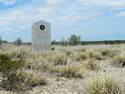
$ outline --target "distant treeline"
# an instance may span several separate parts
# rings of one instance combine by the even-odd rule
[[[64,46],[71,45],[85,45],[96,44],[94,45],[101,44],[125,44],[125,40],[111,40],[97,41],[85,41],[81,40],[81,36],[80,36],[73,34],[69,37],[69,38],[65,40],[64,37],[61,41],[57,42],[58,41],[54,40],[50,43],[53,45],[60,45]],[[9,42],[5,40],[2,40],[1,36],[0,39],[0,45],[4,43],[13,44],[18,46],[23,45],[27,45],[31,46],[32,43],[30,42],[24,42],[20,39],[22,38],[18,38],[13,42]]]
[[[105,40],[103,41],[80,41],[80,43],[78,44],[83,45],[88,45],[95,44],[93,45],[104,44],[125,44],[125,40]],[[63,46],[68,45],[70,45],[70,43],[66,41],[65,42],[59,41],[61,42],[53,42],[52,40],[52,45],[65,45]]]
[[[125,40],[108,40],[104,41],[81,41],[82,46],[83,45],[94,44],[124,44],[125,42]]]
[[[105,41],[80,41],[80,45],[88,45],[95,44],[93,45],[104,44],[125,44],[125,40],[107,40]],[[51,44],[54,45],[61,45],[65,46],[70,45],[70,43],[66,41],[65,42],[59,41],[61,42],[52,41]],[[31,46],[32,43],[30,42],[24,42],[20,45],[26,45]],[[3,43],[14,44],[16,43],[12,42],[3,41]]]
[[[59,45],[65,45],[63,46],[68,45],[83,45],[96,44],[94,45],[101,44],[124,44],[125,42],[125,40],[111,40],[97,41],[85,41],[81,40],[81,36],[80,36],[73,34],[69,37],[69,38],[65,40],[63,37],[62,41],[58,42],[54,41],[56,40],[52,41],[52,44]]]

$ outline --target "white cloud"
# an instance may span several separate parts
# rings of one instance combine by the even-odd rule
[[[16,3],[16,0],[0,0],[0,2],[1,2],[7,5],[11,5]]]
[[[100,14],[100,12],[94,10],[84,9],[80,7],[79,8],[78,6],[76,10],[75,7],[74,8],[68,11],[67,15],[63,16],[61,16],[61,20],[64,22],[74,22],[88,20],[93,19],[99,16]]]
[[[109,3],[105,0],[79,0],[80,3],[87,5],[107,5]]]
[[[8,21],[0,21],[0,26],[1,28],[9,25]]]
[[[125,11],[121,12],[116,15],[120,17],[125,17]]]
[[[14,17],[19,17],[23,15],[24,15],[26,14],[22,11],[20,10],[16,10],[14,11],[10,14]]]
[[[46,0],[47,4],[51,5],[55,5],[62,4],[68,1],[69,0]]]
[[[80,3],[84,5],[91,6],[91,5],[103,7],[116,8],[125,7],[125,1],[123,0],[79,0]]]
[[[88,16],[84,16],[74,15],[66,15],[68,16],[64,16],[60,19],[64,22],[73,22],[83,20],[90,18]]]
[[[2,14],[0,14],[0,27],[4,28],[8,27],[13,29],[15,28],[11,26],[19,26],[16,28],[25,27],[22,29],[25,29],[26,25],[30,25],[34,22],[42,19],[49,20],[51,19],[56,20],[58,19],[59,22],[56,23],[64,23],[64,24],[69,22],[70,23],[80,21],[89,20],[94,19],[100,16],[102,11],[97,9],[100,9],[101,7],[105,7],[114,8],[123,7],[125,5],[125,1],[121,0],[118,1],[114,0],[79,0],[75,2],[70,5],[71,1],[70,3],[68,3],[68,7],[66,7],[66,5],[69,0],[46,0],[46,4],[42,6],[42,5],[34,6],[22,7],[22,9],[16,8],[15,8],[11,10],[7,10],[6,14],[4,11],[4,15]],[[12,3],[16,2],[16,0],[1,0],[0,2]],[[118,16],[125,16],[125,13],[119,13]],[[34,0],[35,4],[37,4],[39,0]],[[95,8],[95,6],[98,6],[99,8]],[[32,5],[34,4],[33,2]],[[59,20],[58,18],[59,16]],[[62,14],[59,14],[60,13]]]

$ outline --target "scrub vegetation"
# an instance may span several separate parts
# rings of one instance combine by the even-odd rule
[[[55,50],[50,51],[46,52],[36,52],[38,53],[33,52],[31,46],[25,46],[6,44],[2,44],[2,46],[0,50],[0,94],[125,94],[125,79],[125,48],[124,50],[125,45],[121,44],[121,45],[114,44],[116,45],[96,45],[74,46],[54,46]]]

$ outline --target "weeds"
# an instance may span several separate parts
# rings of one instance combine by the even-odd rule
[[[53,61],[55,65],[66,65],[67,63],[67,55],[66,57],[65,53],[56,53],[53,57]]]
[[[113,58],[113,64],[117,64],[116,65],[121,67],[125,67],[125,55],[124,54],[122,55],[118,55]]]
[[[61,76],[69,78],[81,78],[82,76],[82,72],[80,66],[72,65],[68,65],[64,66],[56,67],[56,69],[55,69],[59,74]]]
[[[115,81],[116,80],[111,79],[113,78],[107,77],[103,76],[105,77],[98,77],[94,79],[92,79],[92,81],[87,84],[87,94],[122,94],[122,91],[118,85]]]
[[[87,68],[85,69],[94,70],[99,70],[100,68],[98,61],[94,59],[90,59],[90,60],[85,61],[87,62],[83,62],[83,67]]]
[[[92,50],[88,50],[80,52],[79,53],[79,57],[77,58],[78,62],[80,60],[85,60],[91,58],[97,59],[98,60],[102,60],[103,58],[100,52]]]

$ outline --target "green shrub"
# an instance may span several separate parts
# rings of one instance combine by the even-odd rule
[[[71,78],[81,78],[82,76],[82,72],[80,66],[72,65],[66,65],[64,66],[56,67],[55,71],[59,73],[59,75],[64,77]]]
[[[11,59],[10,57],[11,56],[5,53],[0,53],[0,71],[2,75],[2,87],[6,88],[6,89],[10,90],[14,87],[12,86],[15,85],[15,81],[17,80],[16,77],[16,71],[23,66],[24,66],[24,62],[22,62],[22,60],[18,58]]]
[[[94,79],[92,79],[92,81],[87,84],[87,91],[86,89],[87,93],[88,94],[122,94],[122,91],[118,85],[115,81],[116,80],[111,79],[113,78],[107,77],[98,77]]]

